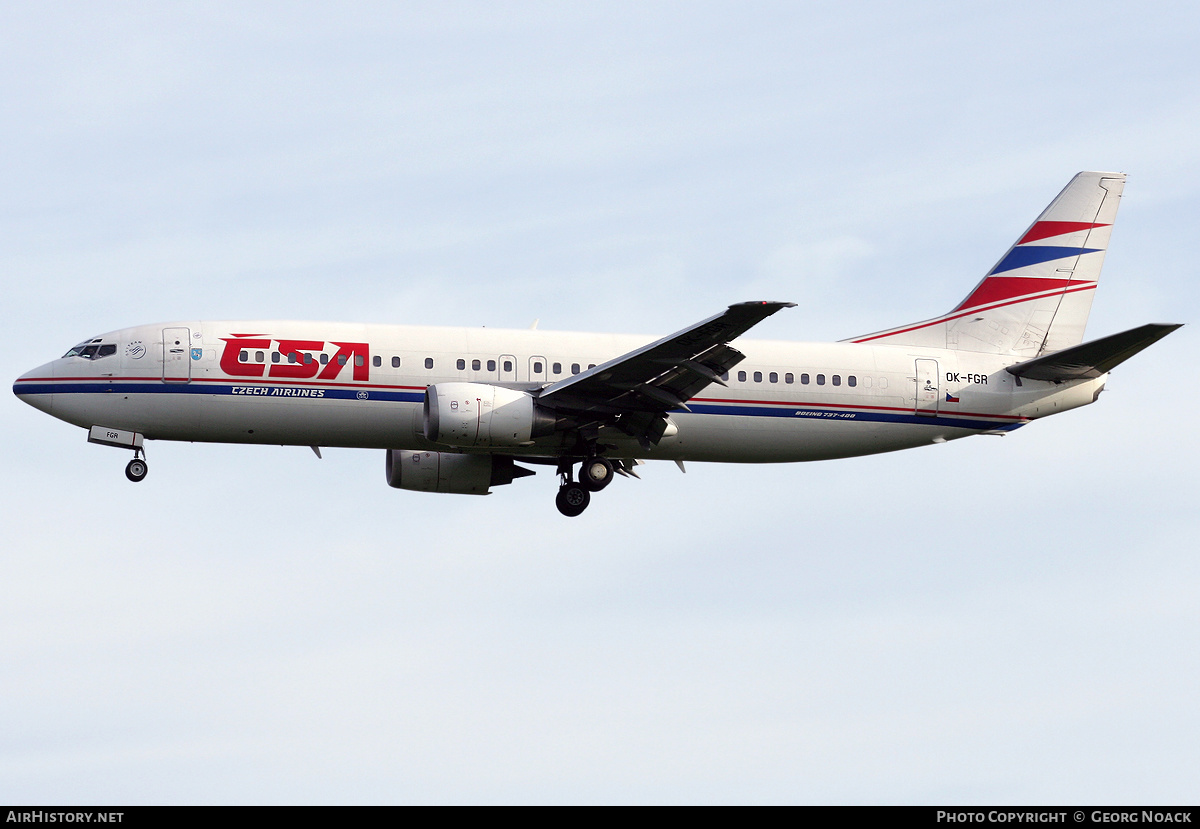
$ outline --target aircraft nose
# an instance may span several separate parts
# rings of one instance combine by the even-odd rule
[[[55,363],[47,363],[20,376],[13,384],[13,392],[19,399],[40,410],[47,413],[52,413]]]

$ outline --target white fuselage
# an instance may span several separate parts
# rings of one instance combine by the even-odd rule
[[[137,432],[149,439],[444,451],[451,447],[424,439],[421,408],[427,386],[448,382],[475,382],[535,390],[644,345],[651,337],[528,330],[417,327],[286,321],[220,322],[189,321],[121,329],[92,341],[112,346],[106,356],[68,356],[21,376],[13,390],[27,402],[65,421],[87,428],[98,426]],[[603,429],[602,441],[618,448],[610,456],[726,462],[795,462],[870,454],[1016,428],[1029,420],[1093,402],[1106,377],[1060,384],[1016,379],[1003,369],[1015,359],[982,353],[910,346],[737,340],[734,344],[747,358],[729,373],[726,388],[714,383],[669,417],[674,428],[649,450],[616,429]],[[557,434],[503,452],[515,456],[554,457],[568,451]],[[458,451],[500,451],[458,447]]]

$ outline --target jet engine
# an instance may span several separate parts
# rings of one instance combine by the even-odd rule
[[[470,455],[458,453],[422,452],[403,450],[386,450],[386,472],[388,483],[391,487],[416,491],[484,495],[489,494],[489,487],[509,484],[516,478],[534,475],[533,471],[516,465],[512,458],[487,455]]]
[[[542,408],[528,392],[480,383],[443,383],[427,387],[425,395],[423,428],[426,439],[432,442],[459,447],[511,447],[528,445],[536,438],[551,434],[554,430],[556,419],[552,413]]]

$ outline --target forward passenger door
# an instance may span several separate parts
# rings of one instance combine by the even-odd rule
[[[190,328],[164,328],[163,332],[162,351],[163,369],[162,378],[164,382],[185,383],[190,382]]]

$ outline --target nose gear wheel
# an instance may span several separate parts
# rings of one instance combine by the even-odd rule
[[[139,482],[143,480],[147,474],[148,467],[144,459],[139,458],[135,458],[126,465],[125,474],[128,479],[133,482]]]

